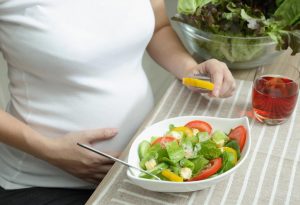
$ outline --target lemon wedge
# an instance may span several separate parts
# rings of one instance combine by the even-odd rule
[[[212,91],[214,88],[214,84],[208,81],[192,78],[182,78],[182,83],[187,86],[189,86],[205,89]]]

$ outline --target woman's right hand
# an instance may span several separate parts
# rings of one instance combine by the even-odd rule
[[[77,177],[85,181],[95,184],[99,183],[104,177],[111,167],[113,165],[114,161],[101,156],[82,148],[77,145],[77,142],[85,144],[90,144],[100,141],[107,140],[113,137],[117,134],[117,130],[112,128],[105,128],[103,129],[99,129],[84,131],[70,133],[60,138],[50,139],[50,146],[51,153],[48,154],[47,161],[52,164]],[[108,153],[113,156],[118,157],[118,153]]]

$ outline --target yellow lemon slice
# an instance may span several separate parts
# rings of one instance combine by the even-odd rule
[[[183,78],[182,81],[183,84],[187,86],[189,86],[205,89],[212,91],[214,88],[214,84],[208,81],[192,78]]]

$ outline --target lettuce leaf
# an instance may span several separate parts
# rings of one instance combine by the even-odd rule
[[[284,28],[297,24],[300,20],[300,1],[298,0],[284,0],[281,4],[277,9],[274,14],[275,17],[279,17],[281,20],[281,26]]]
[[[172,141],[174,142],[170,142],[166,144],[166,149],[170,160],[175,163],[179,162],[180,160],[184,158],[185,154],[183,148],[176,142],[178,141]]]
[[[211,160],[219,157],[222,153],[220,149],[218,149],[216,144],[211,140],[207,140],[207,141],[201,143],[201,149],[199,153],[199,154],[204,156],[206,159]]]
[[[194,14],[196,12],[197,8],[201,8],[205,5],[212,2],[218,2],[218,0],[179,0],[178,3],[177,9],[178,13],[187,14],[185,15]]]
[[[195,159],[191,160],[191,161],[194,165],[193,174],[195,175],[205,168],[205,166],[209,164],[209,160],[205,159],[202,155],[198,155],[200,156]]]

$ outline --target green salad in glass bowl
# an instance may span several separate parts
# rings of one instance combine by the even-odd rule
[[[195,58],[204,59],[216,58],[226,63],[229,68],[237,69],[252,68],[271,63],[276,57],[289,47],[291,47],[293,55],[300,51],[300,0],[269,0],[265,1],[253,0],[178,0],[177,14],[172,19],[172,25],[188,50]]]

